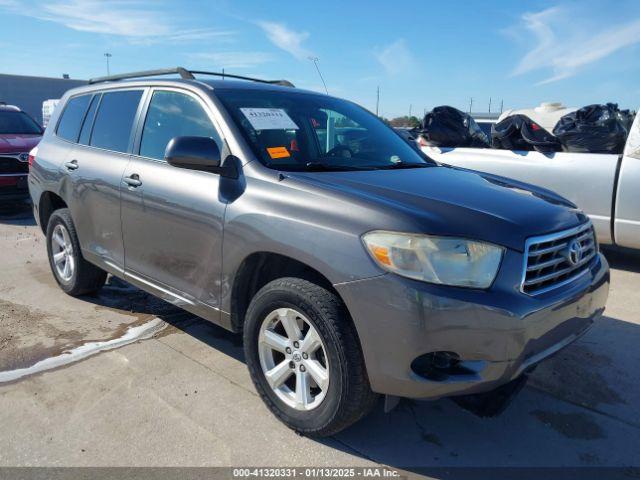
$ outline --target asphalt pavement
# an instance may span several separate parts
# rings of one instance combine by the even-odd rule
[[[385,415],[381,404],[369,417],[332,438],[320,440],[298,436],[274,419],[256,394],[244,364],[240,338],[113,278],[97,297],[71,298],[58,289],[49,270],[44,239],[26,205],[0,209],[0,466],[389,466],[441,476],[439,468],[474,467],[627,467],[639,464],[640,430],[640,253],[605,250],[612,267],[611,293],[605,314],[584,337],[539,366],[520,395],[499,418],[479,418],[447,400],[432,402],[403,401],[394,411]]]

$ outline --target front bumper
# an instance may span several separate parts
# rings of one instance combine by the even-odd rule
[[[501,272],[489,291],[439,286],[411,280],[391,274],[336,285],[353,318],[361,343],[372,389],[378,393],[404,397],[430,399],[490,391],[516,378],[533,365],[563,348],[584,333],[604,310],[609,288],[609,269],[606,261],[600,253],[589,272],[572,283],[534,298],[520,292],[518,278],[522,268],[522,255],[509,250],[503,260]],[[454,352],[459,355],[464,374],[450,375],[435,381],[413,371],[410,364],[422,354],[439,351]]]
[[[27,180],[28,174],[0,174],[0,201],[19,200],[23,200],[29,197],[28,182]]]

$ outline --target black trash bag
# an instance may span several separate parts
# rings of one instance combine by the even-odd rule
[[[631,130],[632,125],[635,118],[635,114],[626,108],[625,110],[618,110],[617,113],[618,118],[626,130],[628,135]]]
[[[623,151],[628,131],[616,105],[612,104],[603,105],[595,104],[584,107],[561,117],[554,128],[553,132],[561,143],[564,150],[570,152],[619,154]]]
[[[619,109],[618,104],[614,103],[608,103],[604,105],[615,113],[616,118],[618,119],[627,132],[628,135],[632,124],[635,117],[629,110],[623,110]]]
[[[530,151],[535,150],[544,153],[560,151],[561,147],[559,141],[549,132],[527,116],[520,114],[516,114],[507,117],[501,121],[494,124],[491,131],[492,143],[492,148],[521,151]]]
[[[426,114],[422,122],[419,133],[429,144],[440,147],[456,147],[489,148],[489,140],[487,136],[480,128],[471,116],[455,108],[448,106],[439,106]]]

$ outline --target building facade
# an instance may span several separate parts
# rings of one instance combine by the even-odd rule
[[[43,123],[43,102],[52,99],[59,99],[67,90],[87,83],[87,81],[62,78],[41,77],[5,74],[0,74],[0,102],[4,102],[11,105],[16,105],[30,115],[41,124]]]

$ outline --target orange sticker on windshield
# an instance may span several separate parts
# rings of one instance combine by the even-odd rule
[[[286,147],[282,146],[280,147],[273,147],[267,148],[267,150],[269,154],[272,159],[285,158],[290,157],[290,154]]]

